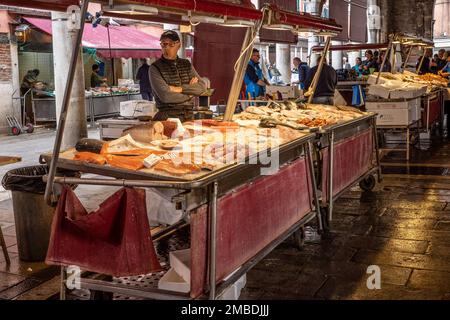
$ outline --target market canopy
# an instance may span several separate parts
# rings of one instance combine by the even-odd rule
[[[108,28],[100,25],[94,28],[91,24],[86,24],[84,28],[82,46],[86,48],[96,49],[98,56],[105,58],[136,58],[159,57],[161,53],[160,49],[159,38],[140,31],[132,27],[124,26],[109,26],[110,46],[108,39]],[[52,35],[52,22],[48,19],[24,17],[25,20],[39,29],[48,34]]]
[[[245,20],[259,21],[263,19],[262,12],[251,7],[250,1],[246,1],[245,4],[235,4],[223,1],[211,0],[158,0],[106,1],[95,0],[91,2],[100,3],[107,5],[110,3],[117,5],[123,4],[127,5],[134,4],[156,9],[158,14],[144,16],[132,14],[120,14],[131,19],[151,21],[153,16],[155,20],[161,20],[161,15],[165,13],[174,14],[183,17],[190,15],[201,15],[225,17],[234,19]],[[342,31],[342,27],[333,20],[314,16],[307,14],[283,10],[274,5],[270,5],[273,25],[290,26],[295,29],[299,28],[304,29],[313,29],[318,32],[328,32],[338,33]],[[77,0],[61,0],[57,1],[43,0],[0,0],[0,4],[4,4],[12,6],[39,9],[65,11],[68,6],[78,4]],[[112,10],[103,10],[110,15],[114,9]],[[266,20],[266,27],[271,25]]]

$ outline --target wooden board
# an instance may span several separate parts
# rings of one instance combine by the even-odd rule
[[[15,163],[22,161],[22,159],[21,157],[11,156],[0,156],[0,166]]]

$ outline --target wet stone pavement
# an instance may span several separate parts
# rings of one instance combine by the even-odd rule
[[[306,228],[307,241],[300,251],[292,239],[288,239],[252,269],[247,275],[247,283],[241,294],[241,299],[443,299],[450,300],[450,179],[444,169],[449,165],[450,143],[445,143],[428,152],[428,157],[424,157],[422,152],[415,151],[411,164],[420,168],[413,172],[406,173],[402,155],[394,154],[383,160],[391,170],[372,192],[364,192],[357,185],[336,201],[330,233],[322,237],[317,235],[314,223]],[[0,299],[57,299],[59,290],[59,269],[39,263],[20,262],[18,258],[11,199],[0,201],[0,221],[12,262],[8,267],[0,252]],[[367,280],[372,275],[367,273],[368,266],[379,266],[381,274],[381,289],[368,289]],[[434,171],[426,169],[430,165],[442,169]],[[95,198],[99,199],[103,196],[97,191]]]

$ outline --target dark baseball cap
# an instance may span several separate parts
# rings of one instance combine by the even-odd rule
[[[173,41],[178,41],[180,40],[179,36],[177,32],[173,30],[168,30],[164,32],[163,32],[160,38],[160,41],[166,38],[167,38]]]

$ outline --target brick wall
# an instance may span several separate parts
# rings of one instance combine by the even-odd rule
[[[3,83],[10,83],[12,80],[12,76],[11,55],[10,46],[8,36],[6,33],[0,33],[0,82]]]

